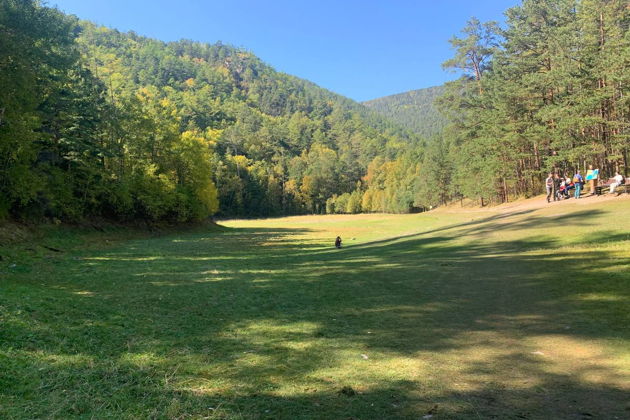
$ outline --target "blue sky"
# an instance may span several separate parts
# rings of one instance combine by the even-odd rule
[[[212,43],[219,41],[247,49],[278,70],[310,80],[325,88],[360,101],[440,84],[457,76],[441,69],[441,63],[452,55],[448,39],[457,34],[472,15],[483,21],[494,20],[503,21],[503,11],[521,2],[517,0],[387,0],[375,1],[337,0],[303,1],[241,0],[237,1],[169,0],[48,0],[47,4],[82,18],[123,31],[133,30],[139,34],[167,41],[178,40],[183,38]]]

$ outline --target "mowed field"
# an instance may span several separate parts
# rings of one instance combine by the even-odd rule
[[[222,222],[216,227],[98,245],[54,232],[38,243],[6,247],[0,266],[0,418],[189,419],[472,419],[630,419],[630,197],[620,197],[588,198],[546,205],[541,198],[489,209],[461,209],[454,207],[416,215],[305,216],[277,219]],[[335,236],[343,237],[344,248],[333,249]]]

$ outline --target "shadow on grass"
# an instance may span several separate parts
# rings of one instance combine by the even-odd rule
[[[613,258],[611,251],[599,250],[587,254],[557,253],[554,237],[531,237],[523,240],[486,242],[461,240],[468,234],[546,226],[558,220],[536,216],[520,222],[509,218],[527,213],[495,216],[413,235],[339,249],[323,250],[318,243],[292,239],[308,231],[297,229],[238,229],[129,243],[117,249],[53,262],[12,281],[0,299],[3,327],[0,333],[0,415],[19,418],[47,417],[184,418],[188,416],[219,418],[419,418],[438,405],[437,414],[457,418],[621,418],[628,413],[627,375],[593,350],[578,348],[573,360],[559,360],[576,347],[595,340],[626,342],[630,338],[628,261]],[[592,243],[628,240],[628,234],[602,232],[591,236]],[[395,361],[402,371],[395,371],[388,361]]]

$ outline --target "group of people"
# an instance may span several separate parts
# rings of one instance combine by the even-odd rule
[[[545,181],[547,196],[546,198],[549,203],[553,197],[553,201],[570,198],[571,192],[577,200],[580,196],[584,183],[584,179],[579,170],[574,174],[573,178],[561,176],[560,174],[549,173]]]
[[[579,199],[585,184],[585,179],[578,169],[572,178],[563,176],[556,173],[549,173],[545,181],[547,196],[547,202],[551,202],[552,197],[554,201],[570,198],[571,194],[577,199]],[[624,183],[624,177],[617,172],[615,174],[614,181],[609,185],[610,193],[614,193],[617,187]],[[588,179],[591,183],[591,195],[595,193],[594,189],[597,178],[595,177]],[[592,173],[592,168],[588,172]]]

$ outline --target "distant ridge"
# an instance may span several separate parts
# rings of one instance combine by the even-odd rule
[[[434,100],[444,93],[444,86],[436,86],[427,88],[415,90],[379,98],[363,102],[363,104],[407,129],[424,137],[429,138],[439,134],[447,123],[446,119],[439,113],[434,104]]]

